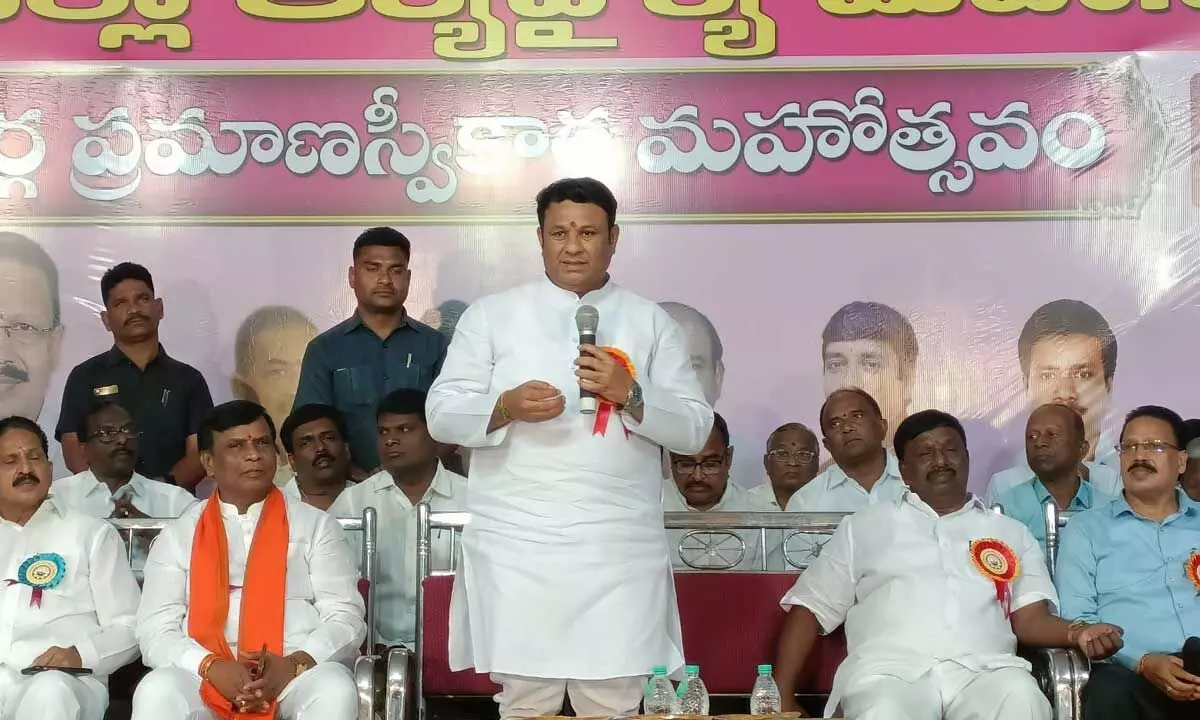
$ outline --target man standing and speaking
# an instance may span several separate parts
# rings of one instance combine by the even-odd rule
[[[661,507],[660,447],[687,456],[701,451],[714,420],[692,366],[685,333],[662,308],[612,283],[607,272],[619,238],[615,197],[601,182],[588,178],[557,181],[537,196],[538,234],[546,278],[475,302],[460,319],[443,370],[428,394],[428,426],[436,440],[473,448],[466,503],[472,519],[462,538],[463,564],[456,578],[451,608],[450,665],[489,674],[503,689],[498,697],[502,719],[557,714],[567,693],[578,716],[636,715],[648,671],[659,664],[677,670],[683,662],[680,628]],[[595,344],[581,344],[576,319],[580,310],[599,313]]]

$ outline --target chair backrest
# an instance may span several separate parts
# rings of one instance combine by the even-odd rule
[[[792,572],[676,571],[674,575],[687,662],[700,665],[705,684],[712,694],[748,694],[754,682],[757,665],[772,661],[785,614],[778,602],[798,576]],[[423,578],[418,596],[417,681],[418,704],[433,696],[488,696],[500,690],[488,678],[473,671],[451,672],[449,668],[449,612],[454,572],[431,573],[428,563],[429,533],[435,528],[449,528],[459,531],[470,521],[466,513],[431,513],[426,505],[418,508],[418,576]],[[831,534],[844,514],[725,513],[721,514],[667,513],[666,527],[708,530],[720,527],[764,530],[757,522],[767,523],[767,528],[797,530],[815,534]],[[804,694],[829,694],[835,670],[846,656],[845,637],[839,632],[820,639],[805,668],[799,687]]]

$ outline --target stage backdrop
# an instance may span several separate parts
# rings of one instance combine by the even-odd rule
[[[217,400],[257,396],[278,416],[287,413],[305,341],[353,311],[345,278],[352,240],[365,226],[393,224],[414,241],[411,313],[450,333],[463,308],[482,295],[539,277],[533,198],[540,186],[562,176],[592,175],[612,185],[623,231],[612,271],[618,283],[665,303],[689,333],[696,371],[734,434],[737,482],[757,484],[766,434],[786,420],[814,425],[825,393],[846,384],[873,392],[893,426],[909,412],[937,406],[968,421],[974,487],[1019,458],[1029,406],[1058,398],[1081,410],[1098,459],[1111,461],[1114,428],[1133,405],[1157,402],[1200,415],[1197,210],[1196,101],[1200,96],[1200,0],[379,0],[0,0],[0,227],[2,244],[40,244],[54,264],[0,259],[0,413],[37,414],[48,431],[56,424],[63,380],[72,366],[111,342],[98,319],[100,274],[123,259],[148,265],[167,307],[162,336],[169,353],[202,369]]]

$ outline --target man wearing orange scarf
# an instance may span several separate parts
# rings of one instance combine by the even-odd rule
[[[263,407],[249,401],[233,401],[214,408],[200,427],[201,462],[218,489],[210,499],[193,507],[160,534],[148,557],[137,631],[145,664],[154,670],[138,685],[133,702],[133,720],[187,720],[205,716],[225,720],[353,720],[357,712],[355,684],[347,666],[365,637],[364,606],[356,586],[358,575],[337,521],[319,510],[284,497],[272,484],[277,464],[275,427]]]

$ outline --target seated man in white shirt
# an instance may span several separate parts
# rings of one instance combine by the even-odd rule
[[[357,713],[356,688],[347,663],[355,657],[365,636],[364,603],[357,589],[357,573],[336,519],[308,505],[287,500],[272,482],[277,465],[275,428],[265,410],[253,402],[238,400],[216,406],[201,424],[198,438],[204,470],[215,479],[217,490],[206,502],[197,504],[160,534],[147,561],[142,604],[138,612],[137,633],[145,664],[154,670],[138,685],[133,701],[133,720],[187,720],[238,716],[290,720],[353,720]]]
[[[379,648],[413,644],[416,638],[415,619],[416,556],[417,537],[416,506],[424,501],[435,511],[465,511],[466,479],[444,467],[438,457],[439,446],[429,434],[425,415],[426,393],[418,390],[396,390],[386,395],[377,408],[377,444],[382,470],[343,492],[329,510],[334,517],[360,518],[365,508],[372,507],[377,511],[379,534],[379,573],[376,592]],[[451,565],[452,530],[436,530],[431,540],[432,564],[433,569],[449,569]],[[353,543],[356,553],[361,549],[359,543]]]
[[[297,408],[286,417],[280,430],[281,440],[295,474],[280,488],[286,497],[300,501],[322,510],[328,510],[347,486],[353,484],[350,473],[351,461],[344,416],[334,406],[319,404],[309,404]]]
[[[938,410],[915,413],[901,423],[893,438],[903,477],[910,490],[894,500],[880,502],[845,519],[819,557],[780,602],[789,611],[779,643],[776,672],[785,710],[794,706],[795,681],[817,636],[845,624],[849,655],[837,671],[826,717],[839,706],[848,720],[1050,720],[1051,708],[1024,660],[1016,655],[1017,640],[1034,647],[1078,647],[1095,660],[1119,650],[1121,629],[1104,624],[1068,623],[1050,613],[1057,600],[1040,548],[1022,524],[991,511],[966,491],[970,463],[964,431],[957,419]]]
[[[774,510],[781,511],[785,508],[793,495],[817,476],[820,456],[819,445],[816,435],[803,424],[792,422],[780,426],[768,436],[763,462],[768,481],[750,489],[749,493],[770,504]]]
[[[105,403],[96,406],[87,415],[78,435],[89,468],[80,473],[54,481],[51,491],[53,498],[80,512],[95,518],[148,518],[171,519],[178,517],[197,500],[192,494],[177,486],[145,477],[133,471],[138,459],[139,433],[130,414],[124,407],[116,403]],[[148,551],[150,538],[144,534],[137,534],[134,541],[134,567],[140,569]]]
[[[673,482],[664,487],[663,504],[665,512],[771,512],[773,508],[729,480],[733,455],[728,426],[723,417],[714,412],[714,425],[706,443],[699,453],[692,455],[669,454]],[[672,565],[677,569],[758,569],[761,565],[759,532],[753,529],[702,531],[672,530],[668,532],[672,553]]]
[[[0,420],[0,701],[0,717],[4,720],[101,720],[108,705],[107,677],[138,656],[133,624],[140,595],[119,536],[108,523],[75,512],[48,495],[52,477],[47,438],[37,424],[20,416]],[[57,668],[26,675],[22,671],[34,667]],[[91,672],[73,676],[72,669]]]
[[[905,489],[895,456],[883,445],[889,429],[878,404],[870,394],[859,388],[847,387],[832,391],[821,407],[819,418],[824,445],[833,459],[829,467],[793,495],[785,508],[787,512],[854,512],[880,501],[896,499]],[[793,564],[806,565],[819,556],[823,545],[829,540],[827,535],[802,534],[786,537],[784,541],[788,561]]]

